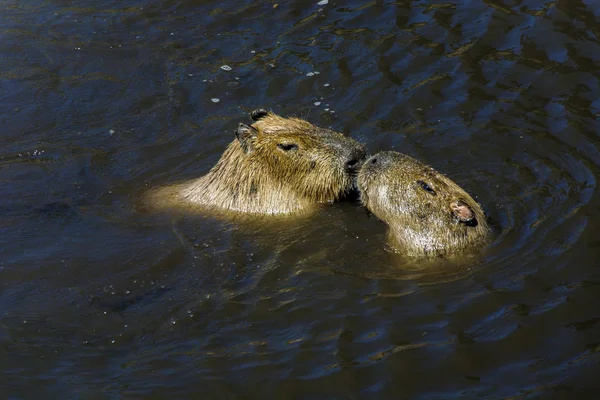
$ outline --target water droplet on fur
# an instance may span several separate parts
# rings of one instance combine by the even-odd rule
[[[327,5],[329,1],[327,0],[322,0],[317,3],[317,4],[321,6],[326,5]]]

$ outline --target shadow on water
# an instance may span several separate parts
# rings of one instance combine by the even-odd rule
[[[595,176],[599,172],[600,54],[598,19],[600,7],[593,1],[322,1],[132,1],[41,2],[0,0],[0,217],[0,361],[5,367],[0,386],[9,398],[59,397],[194,398],[594,398],[600,350],[598,244],[599,208]],[[313,216],[290,223],[239,224],[197,215],[145,212],[137,207],[140,194],[152,188],[202,175],[213,165],[232,138],[232,129],[255,107],[270,108],[283,115],[299,115],[319,125],[345,132],[364,143],[371,153],[392,149],[412,155],[443,172],[472,194],[496,223],[495,238],[480,258],[466,263],[411,264],[386,248],[386,227],[352,200],[326,206]]]

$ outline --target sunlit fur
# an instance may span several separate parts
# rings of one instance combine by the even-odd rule
[[[213,207],[220,209],[253,214],[287,214],[300,213],[314,208],[317,203],[332,202],[341,198],[355,187],[355,175],[346,171],[346,164],[353,155],[359,154],[359,163],[363,161],[365,154],[364,148],[358,142],[335,131],[319,128],[304,120],[295,118],[284,118],[269,112],[252,124],[256,136],[248,139],[245,148],[237,138],[231,142],[215,166],[204,176],[177,186],[174,196],[176,200],[188,206]],[[280,148],[280,144],[295,144],[299,148],[286,152]]]
[[[358,185],[362,203],[376,216],[390,226],[389,236],[390,244],[395,250],[408,256],[427,257],[443,256],[480,249],[488,242],[489,229],[483,212],[479,204],[452,180],[430,167],[406,155],[395,152],[382,152],[366,160],[358,176]],[[468,223],[461,222],[452,210],[451,203],[460,201],[471,210],[474,219]],[[418,181],[424,182],[435,192],[435,196],[422,188]]]

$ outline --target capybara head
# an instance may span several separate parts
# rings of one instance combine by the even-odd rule
[[[353,189],[357,173],[366,155],[364,147],[356,141],[336,131],[318,127],[304,120],[296,118],[284,118],[262,109],[256,109],[250,115],[254,122],[251,126],[240,122],[235,132],[242,154],[242,166],[251,170],[248,175],[254,177],[258,185],[262,182],[266,183],[264,190],[273,190],[279,187],[290,189],[298,195],[316,202],[334,201]]]
[[[479,249],[488,241],[489,230],[484,213],[478,203],[452,180],[430,167],[406,155],[390,151],[376,154],[365,161],[358,176],[358,185],[362,203],[376,216],[390,226],[390,237],[391,245],[401,252],[411,256],[437,256]]]

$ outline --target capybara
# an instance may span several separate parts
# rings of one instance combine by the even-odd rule
[[[480,206],[473,198],[454,182],[434,169],[404,154],[391,151],[385,151],[372,156],[365,161],[361,169],[357,180],[361,201],[373,214],[389,226],[389,244],[397,251],[408,256],[427,257],[440,257],[479,250],[488,242],[490,231],[483,211]]]
[[[250,125],[240,123],[235,131],[236,138],[230,143],[215,166],[205,176],[153,192],[153,203],[161,203],[161,207],[174,207],[178,205],[195,208],[209,208],[240,213],[260,215],[287,215],[300,214],[315,209],[319,204],[336,201],[355,189],[357,172],[366,156],[364,147],[358,142],[336,131],[318,127],[300,118],[284,118],[266,110],[258,109],[251,112],[250,116],[254,122]]]

